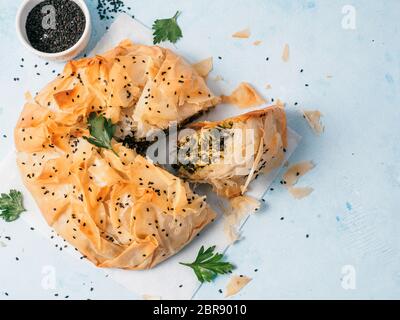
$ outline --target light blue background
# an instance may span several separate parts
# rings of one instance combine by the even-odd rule
[[[316,188],[312,195],[300,201],[292,199],[278,181],[266,198],[269,208],[250,218],[243,233],[244,239],[228,251],[228,259],[238,266],[237,273],[249,275],[253,280],[236,298],[242,299],[277,298],[365,298],[369,299],[400,298],[400,84],[400,1],[342,0],[275,0],[228,1],[216,0],[189,1],[185,0],[126,1],[138,20],[150,26],[156,18],[172,16],[177,9],[183,12],[179,20],[184,36],[179,45],[191,58],[191,52],[205,57],[214,56],[214,75],[223,75],[225,82],[211,84],[218,93],[229,91],[241,81],[252,82],[266,98],[279,98],[286,102],[290,126],[305,138],[290,161],[313,160],[318,166],[301,180],[301,184]],[[70,299],[137,298],[130,292],[106,278],[104,272],[88,264],[84,266],[53,247],[21,221],[8,224],[0,220],[0,298],[21,298],[58,299],[68,295]],[[13,149],[12,130],[23,104],[23,93],[29,89],[34,93],[46,83],[53,70],[61,70],[63,65],[45,62],[25,51],[16,38],[14,20],[19,1],[0,0],[0,89],[0,160]],[[318,109],[323,112],[326,131],[321,137],[314,136],[300,115],[299,108]],[[195,298],[223,298],[217,290],[225,288],[228,277],[220,277],[212,284],[203,285]],[[44,290],[41,285],[42,268],[47,265],[55,266],[57,274],[57,290]],[[95,10],[97,1],[88,0],[95,28],[89,50],[104,32],[108,22],[100,21]],[[356,30],[342,29],[343,5],[352,5],[356,10]],[[352,265],[356,273],[356,289],[344,290],[342,267]],[[231,39],[231,33],[247,27],[253,32],[250,40]],[[285,42],[290,45],[291,57],[288,63],[282,63],[281,54]],[[262,40],[260,47],[251,45],[254,40]],[[273,86],[269,91],[264,89],[266,82]],[[24,68],[19,67],[23,56]],[[19,76],[20,82],[12,81]]]

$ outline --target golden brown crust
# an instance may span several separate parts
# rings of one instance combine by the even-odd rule
[[[138,101],[143,98],[144,88],[151,88],[150,92],[159,93],[162,87],[152,84],[163,76],[160,68],[166,67],[172,77],[183,72],[186,84],[171,84],[180,96],[192,90],[201,88],[206,95],[182,99],[182,104],[176,103],[176,109],[185,108],[187,114],[212,104],[215,99],[205,86],[204,82],[183,60],[167,50],[157,47],[136,46],[126,40],[117,47],[101,56],[68,62],[63,74],[41,91],[34,99],[26,103],[15,129],[15,143],[17,151],[17,162],[24,184],[33,196],[48,224],[97,266],[130,269],[145,269],[153,267],[177,252],[194,238],[196,234],[215,218],[215,213],[206,205],[205,198],[194,194],[186,183],[153,164],[145,158],[113,141],[113,147],[119,157],[109,150],[96,148],[83,138],[89,135],[86,117],[93,111],[102,113],[114,122],[120,121],[124,110],[131,108],[134,114]],[[172,95],[163,91],[151,105],[168,98]],[[165,62],[173,59],[174,63],[169,70]],[[142,121],[148,116],[144,111]],[[151,129],[160,127],[154,124]]]
[[[273,114],[277,124],[279,126],[278,130],[282,135],[285,148],[287,145],[287,124],[286,115],[282,106],[280,105],[272,105],[262,109],[252,111],[241,115],[229,118],[219,121],[212,122],[206,121],[193,123],[188,125],[187,127],[196,130],[203,128],[212,128],[228,122],[244,122],[253,117],[263,117],[269,113]]]
[[[215,96],[208,88],[203,78],[181,57],[169,50],[155,46],[136,45],[126,39],[115,48],[101,55],[68,62],[65,67],[62,75],[45,87],[35,98],[35,102],[42,106],[61,111],[59,121],[63,123],[73,123],[80,117],[86,117],[89,112],[101,112],[115,123],[124,121],[119,129],[124,129],[123,135],[118,129],[119,138],[125,135],[131,135],[133,130],[138,139],[145,138],[150,133],[156,130],[166,130],[173,121],[181,122],[193,116],[214,106],[220,102],[220,98]]]

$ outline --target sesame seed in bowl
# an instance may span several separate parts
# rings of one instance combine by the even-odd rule
[[[22,43],[28,50],[41,57],[50,60],[55,60],[64,61],[72,59],[81,53],[86,47],[90,39],[91,25],[89,10],[83,0],[25,0],[22,4],[17,14],[16,24],[17,32]]]

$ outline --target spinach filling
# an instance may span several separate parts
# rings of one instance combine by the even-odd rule
[[[123,139],[122,139],[118,142],[122,142],[124,146],[128,147],[128,148],[136,150],[137,153],[145,157],[147,149],[153,144],[153,143],[157,141],[157,139],[152,140],[148,140],[144,138],[139,139],[135,138],[135,133],[133,130],[131,136],[127,136]],[[212,107],[206,110],[203,110],[184,120],[178,125],[178,130],[182,129],[184,127],[189,123],[193,122],[194,121],[211,110],[211,109],[215,107]],[[168,134],[168,132],[169,128],[163,130],[164,134]]]
[[[178,142],[178,164],[172,166],[176,169],[182,169],[188,173],[193,174],[198,170],[216,162],[224,158],[224,152],[227,144],[227,140],[233,136],[233,121],[225,122],[213,128],[209,128],[204,130],[201,130],[191,136],[184,139]],[[184,159],[181,158],[182,155],[185,155]]]

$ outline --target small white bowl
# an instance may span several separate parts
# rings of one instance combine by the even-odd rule
[[[91,23],[90,14],[87,6],[84,0],[70,0],[77,4],[82,10],[84,14],[86,22],[85,29],[81,37],[75,45],[68,49],[64,51],[56,53],[50,53],[42,52],[33,48],[28,39],[26,32],[26,22],[28,15],[33,8],[44,0],[24,0],[19,9],[17,13],[16,20],[16,29],[18,36],[25,47],[31,52],[47,60],[60,61],[65,61],[70,60],[77,56],[85,49],[89,42],[91,34]]]

